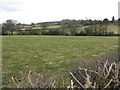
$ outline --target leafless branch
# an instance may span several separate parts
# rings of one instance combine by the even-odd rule
[[[72,73],[71,71],[70,74],[77,83],[83,88],[85,88],[76,78]]]

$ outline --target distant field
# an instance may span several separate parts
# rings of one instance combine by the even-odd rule
[[[114,34],[118,34],[119,33],[120,34],[118,31],[118,25],[111,25],[113,24],[109,25],[108,26],[107,28],[108,32],[114,32]],[[41,28],[38,24],[37,28],[36,26],[34,27],[29,26],[25,26],[22,28],[21,29],[21,30],[25,30],[26,28],[25,27],[31,28],[30,27],[33,29],[41,29]],[[54,25],[46,27],[47,29],[52,28],[57,28],[55,29],[60,28],[60,25]],[[86,27],[90,27],[88,26],[82,26],[81,28],[80,26],[78,32],[85,29]],[[120,26],[119,27],[120,29]]]
[[[18,76],[20,72],[20,71],[27,72],[30,70],[34,70],[46,77],[56,76],[54,77],[58,80],[58,85],[60,88],[62,81],[62,76],[64,76],[64,79],[67,81],[68,79],[68,82],[65,82],[65,84],[66,86],[69,82],[68,73],[74,65],[79,63],[83,60],[95,59],[104,54],[105,53],[109,52],[116,51],[118,46],[118,38],[116,37],[106,37],[100,36],[102,37],[96,36],[50,36],[31,36],[28,35],[24,36],[3,36],[3,45],[2,49],[3,67],[3,73],[5,74],[3,77],[3,82],[10,79],[13,75]]]
[[[107,27],[108,31],[115,32],[113,33],[117,34],[119,33],[120,35],[120,32],[118,32],[118,25],[108,25],[108,29]],[[120,26],[119,27],[120,29]]]
[[[55,25],[51,26],[46,27],[48,28],[59,28],[61,26],[59,25]]]

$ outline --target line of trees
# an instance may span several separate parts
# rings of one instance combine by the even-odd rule
[[[73,36],[88,35],[114,35],[114,33],[112,32],[108,32],[107,28],[109,23],[115,24],[117,23],[118,24],[119,19],[116,21],[114,17],[112,17],[112,21],[109,21],[106,17],[103,21],[99,20],[94,20],[94,21],[90,19],[88,20],[63,20],[60,22],[59,23],[60,27],[58,28],[47,28],[48,26],[48,24],[44,22],[45,23],[41,23],[39,27],[42,29],[33,29],[34,26],[35,28],[35,24],[33,23],[31,23],[30,27],[25,29],[25,30],[20,29],[23,28],[23,25],[19,23],[18,24],[16,20],[8,20],[4,23],[2,25],[2,35],[69,35]],[[84,27],[86,28],[82,29]],[[84,26],[88,26],[86,27]],[[58,25],[58,22],[57,23]]]

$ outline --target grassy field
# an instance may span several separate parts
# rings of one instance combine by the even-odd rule
[[[120,32],[118,32],[118,28],[120,28],[120,26],[116,25],[108,25],[107,29],[109,30],[107,31],[114,32],[116,34],[120,34]]]
[[[65,84],[66,86],[69,82],[68,73],[74,65],[79,63],[83,60],[95,59],[104,54],[108,52],[115,51],[117,50],[118,44],[118,37],[114,37],[92,36],[36,36],[32,35],[34,36],[27,35],[25,36],[19,35],[21,36],[4,36],[2,37],[3,43],[2,51],[3,65],[3,71],[4,75],[3,78],[3,82],[10,80],[13,75],[18,76],[20,73],[20,71],[27,72],[30,70],[34,70],[46,77],[55,77],[58,82],[57,84],[59,88],[61,84],[62,86],[62,75],[66,81]]]

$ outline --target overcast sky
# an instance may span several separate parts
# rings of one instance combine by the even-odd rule
[[[41,22],[54,21],[58,21],[64,19],[75,19],[77,20],[82,19],[86,19],[86,17],[89,19],[102,19],[106,18],[111,19],[114,15],[117,20],[118,16],[118,1],[120,0],[0,0],[0,23],[2,23],[9,19],[13,19],[18,21],[19,22],[23,23],[27,23],[29,24],[33,22],[36,23]]]

